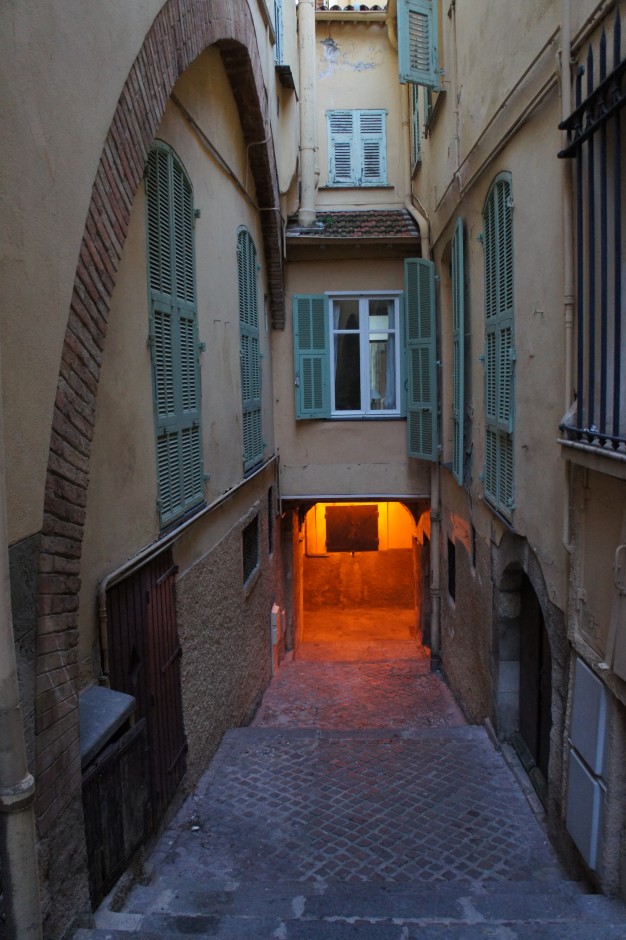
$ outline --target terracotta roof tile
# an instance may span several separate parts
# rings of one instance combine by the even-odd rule
[[[287,232],[288,237],[326,238],[402,238],[415,239],[419,238],[419,228],[408,211],[402,210],[338,211],[331,212],[323,211],[317,212],[316,227],[309,229],[300,229],[295,222],[288,225]]]

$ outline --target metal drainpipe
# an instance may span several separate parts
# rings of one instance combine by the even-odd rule
[[[440,487],[440,462],[438,454],[436,461],[432,464],[431,471],[431,582],[430,586],[431,594],[431,668],[438,668],[440,660],[440,596],[441,592],[440,575],[440,540],[441,524]],[[431,260],[430,239],[430,225],[426,216],[416,209],[411,200],[407,199],[405,203],[405,207],[417,222],[420,232],[422,257]]]
[[[315,96],[316,74],[315,11],[314,0],[299,0],[297,13],[298,23],[300,78],[300,206],[298,214],[298,222],[301,227],[311,227],[316,219],[315,197],[316,179],[316,109]]]
[[[571,407],[573,392],[573,329],[575,294],[574,289],[573,195],[572,171],[570,160],[562,159],[562,165],[564,278],[563,285],[564,338],[565,375],[564,380],[564,411]],[[570,0],[563,0],[562,6],[561,41],[561,113],[563,121],[571,115],[571,9]],[[568,463],[566,463],[566,477],[563,498],[563,544],[568,552],[572,552],[570,526],[571,474]],[[565,130],[562,135],[566,138]]]
[[[389,0],[387,7],[387,13],[386,22],[388,37],[390,44],[394,50],[398,50],[397,27],[397,0]]]
[[[34,940],[42,937],[34,811],[35,781],[28,771],[18,682],[11,608],[5,482],[4,445],[2,407],[0,400],[0,857],[2,864],[5,912],[9,940]]]

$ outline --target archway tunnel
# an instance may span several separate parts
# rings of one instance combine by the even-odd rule
[[[413,658],[418,655],[427,656],[430,633],[430,551],[429,504],[423,500],[409,504],[396,500],[321,500],[300,506],[298,513],[298,537],[294,549],[294,654],[296,658],[345,661]]]

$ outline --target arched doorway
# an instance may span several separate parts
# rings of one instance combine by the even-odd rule
[[[529,576],[517,564],[505,569],[496,591],[496,622],[498,641],[498,653],[496,717],[499,738],[514,746],[540,798],[546,804],[550,755],[550,734],[552,726],[552,659],[548,634],[540,601]]]
[[[520,681],[519,704],[519,734],[545,784],[547,783],[550,750],[551,712],[552,691],[551,686],[551,671],[552,667],[550,647],[544,620],[537,596],[527,575],[523,573],[521,577],[520,598]]]

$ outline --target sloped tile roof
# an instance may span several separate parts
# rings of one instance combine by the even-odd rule
[[[296,224],[287,226],[287,235],[291,237],[352,239],[365,238],[397,238],[418,239],[420,234],[416,223],[408,211],[402,210],[339,211],[329,212],[322,211],[317,213],[316,226],[309,229],[301,229]]]

